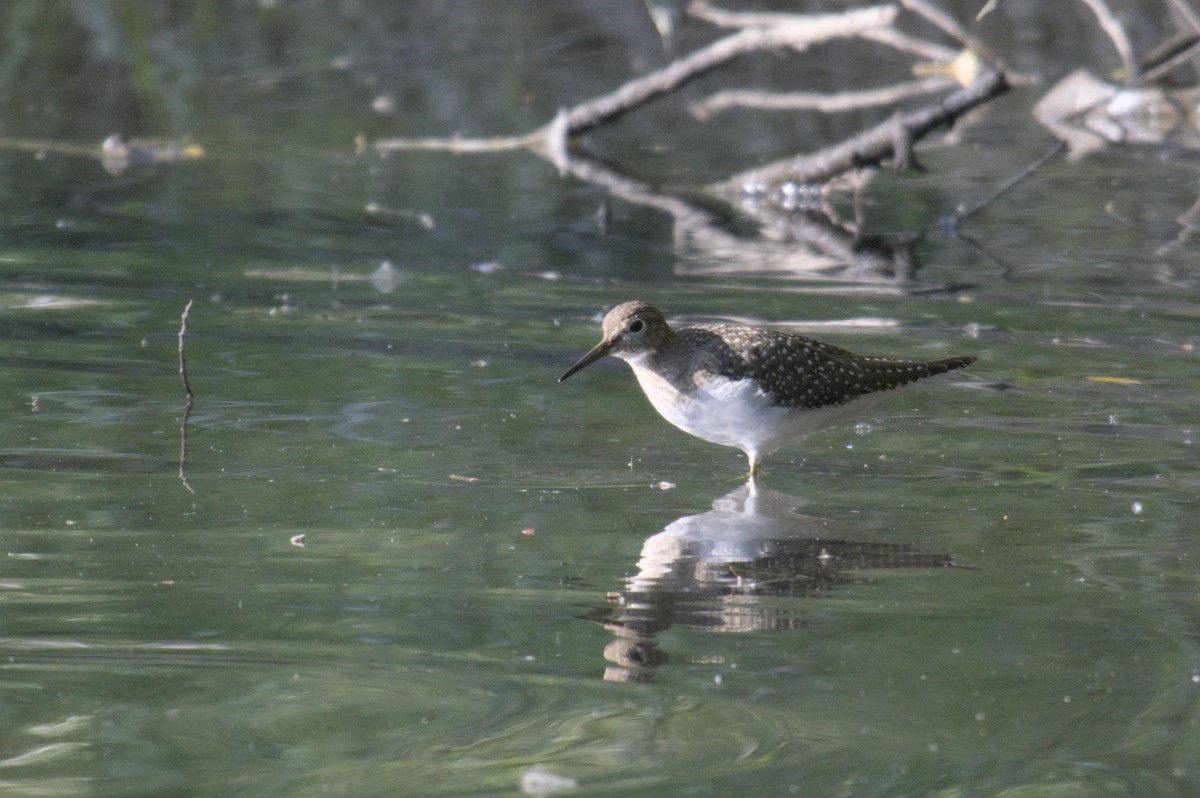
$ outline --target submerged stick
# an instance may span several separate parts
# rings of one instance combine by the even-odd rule
[[[189,299],[182,313],[180,330],[178,336],[179,371],[186,394],[185,408],[181,424],[181,440],[179,466],[179,477],[184,487],[191,493],[196,493],[190,485],[186,473],[187,443],[187,425],[194,402],[194,394],[188,378],[185,351],[185,344],[190,312],[194,301]]]
[[[1060,154],[1067,146],[1064,141],[1058,140],[1048,150],[1003,184],[990,195],[970,205],[960,203],[954,213],[939,220],[939,225],[947,232],[956,235],[962,222],[974,216],[1035,172],[1052,159]]]

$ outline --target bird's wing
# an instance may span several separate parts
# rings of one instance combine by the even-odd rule
[[[726,344],[718,366],[731,378],[753,377],[775,406],[817,408],[842,404],[865,394],[894,389],[915,381],[969,365],[975,358],[963,357],[932,361],[907,361],[855,354],[847,350],[802,336],[770,330],[713,325],[708,328],[711,333],[720,335]]]

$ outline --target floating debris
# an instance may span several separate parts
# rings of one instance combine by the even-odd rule
[[[1085,379],[1090,382],[1103,383],[1119,385],[1139,385],[1144,384],[1139,380],[1130,378],[1111,376],[1090,376]]]
[[[396,98],[390,95],[379,95],[372,101],[371,106],[373,112],[382,115],[392,115],[396,110]]]
[[[203,148],[195,144],[147,141],[126,141],[118,134],[112,134],[101,145],[101,163],[110,174],[119,175],[131,166],[140,165],[172,163],[199,159],[204,157],[205,153]]]
[[[401,276],[390,260],[385,260],[381,264],[372,274],[370,278],[371,285],[377,290],[384,294],[392,292],[397,287],[401,280]]]
[[[520,789],[526,794],[538,796],[577,788],[578,783],[575,779],[555,774],[538,764],[526,771],[522,776],[520,782]]]

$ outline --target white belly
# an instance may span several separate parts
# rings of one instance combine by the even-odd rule
[[[883,397],[883,393],[868,394],[845,404],[813,409],[789,408],[771,405],[767,396],[749,379],[734,381],[713,377],[698,379],[698,390],[686,395],[651,371],[630,362],[641,387],[656,410],[673,425],[706,441],[740,448],[754,459],[770,453],[779,447],[858,414]]]

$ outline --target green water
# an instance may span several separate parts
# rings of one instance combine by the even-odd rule
[[[276,14],[264,3],[248,32],[279,49],[194,64],[206,93],[169,81],[114,111],[132,135],[189,135],[206,148],[205,159],[109,174],[91,159],[0,149],[0,412],[0,795],[513,795],[535,764],[577,782],[567,795],[1142,796],[1200,792],[1200,660],[1196,522],[1199,281],[1192,242],[1159,255],[1197,191],[1191,155],[1125,149],[1078,165],[1059,162],[972,223],[970,230],[1001,263],[934,232],[918,248],[923,267],[918,286],[696,274],[714,263],[675,251],[669,218],[616,199],[607,235],[592,220],[604,193],[523,152],[487,157],[353,155],[353,133],[510,132],[537,121],[548,92],[624,78],[589,73],[587,55],[637,47],[570,3],[489,37],[494,16],[464,4],[462,29],[392,20],[396,51],[320,26],[329,9]],[[632,297],[655,302],[675,319],[725,317],[783,323],[859,351],[913,357],[978,354],[974,367],[906,389],[851,424],[771,455],[760,495],[745,496],[743,454],[684,436],[653,413],[624,364],[598,363],[560,386],[555,378],[599,338],[598,313]],[[958,200],[983,195],[1045,143],[1035,127],[1013,126],[985,169],[969,151],[931,151],[923,175],[882,177],[872,196],[879,231],[928,228]],[[70,92],[107,76],[81,73],[36,106],[28,83],[8,83],[6,135],[95,143],[117,123]],[[187,371],[195,395],[180,478],[184,390],[178,372],[180,316],[188,302]],[[645,123],[634,120],[594,144],[636,160]],[[728,152],[727,130],[694,156],[704,172],[730,156],[747,166],[755,152]],[[395,87],[409,114],[372,115],[373,79]],[[652,170],[692,152],[671,145],[645,154]],[[342,46],[366,64],[344,72],[327,65]],[[234,40],[197,22],[193,32],[235,50]],[[513,45],[529,59],[495,75]],[[177,28],[154,16],[150,44]]]

